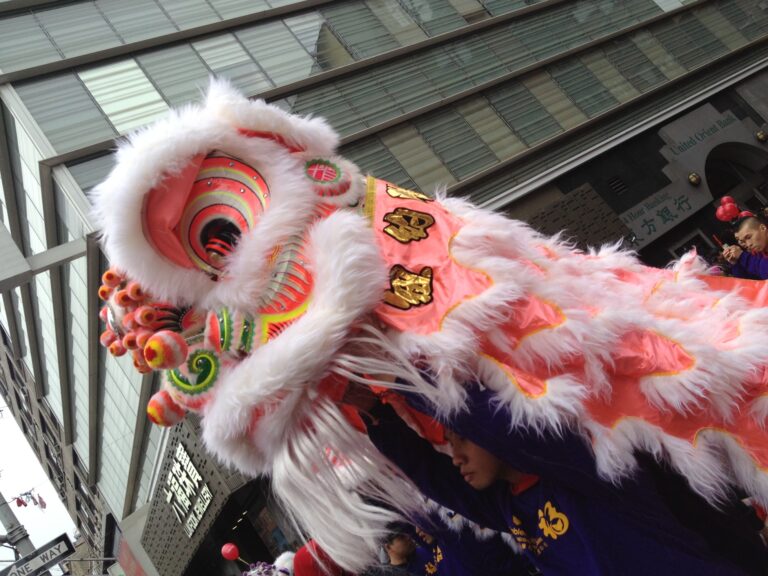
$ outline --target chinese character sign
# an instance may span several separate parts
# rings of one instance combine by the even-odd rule
[[[711,202],[711,196],[703,190],[697,189],[692,191],[676,189],[670,187],[659,191],[631,208],[620,215],[621,219],[634,233],[636,239],[632,248],[642,248]]]
[[[163,488],[166,502],[170,505],[178,521],[182,526],[187,536],[191,538],[198,526],[213,497],[211,492],[192,462],[190,457],[183,445],[179,442],[173,455],[173,460]]]

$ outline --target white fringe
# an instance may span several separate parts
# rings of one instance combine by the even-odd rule
[[[366,437],[352,428],[335,405],[326,399],[316,402],[308,423],[296,427],[274,459],[272,469],[272,485],[276,496],[300,532],[312,536],[324,550],[342,567],[353,572],[359,572],[376,560],[378,547],[388,532],[387,524],[423,513],[423,503],[415,486],[401,475],[398,469],[379,453]],[[352,467],[332,462],[325,451],[330,445],[341,458],[351,461]],[[354,491],[350,489],[350,481],[355,487]]]

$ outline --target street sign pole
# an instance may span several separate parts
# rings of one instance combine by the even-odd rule
[[[2,493],[0,491],[0,523],[4,527],[7,534],[8,542],[23,556],[32,553],[35,549],[24,527],[18,520]]]

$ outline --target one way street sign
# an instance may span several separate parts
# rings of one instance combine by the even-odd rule
[[[44,545],[0,572],[0,576],[35,576],[39,574],[43,571],[61,562],[74,552],[74,548],[67,534],[63,534]]]

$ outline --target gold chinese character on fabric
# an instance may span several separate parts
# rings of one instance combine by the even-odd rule
[[[424,571],[428,576],[432,576],[438,573],[440,563],[443,559],[443,555],[441,550],[439,546],[434,546],[432,551],[433,555],[432,561],[426,563],[424,567]]]
[[[538,509],[538,514],[539,522],[538,526],[546,537],[556,539],[566,533],[569,527],[569,521],[566,515],[558,511],[550,501],[546,501],[544,509]]]
[[[384,232],[399,242],[404,243],[421,240],[428,237],[428,229],[436,222],[430,214],[402,207],[398,207],[393,211],[386,214],[382,219],[389,224],[384,228]]]
[[[512,518],[513,526],[509,528],[510,532],[515,540],[522,550],[528,550],[538,556],[549,546],[542,536],[529,536],[522,526],[522,522],[518,517],[514,516]]]
[[[386,191],[389,196],[393,198],[416,200],[424,202],[432,202],[433,198],[425,194],[403,188],[387,183],[386,186]]]
[[[423,267],[419,273],[415,273],[400,265],[394,265],[390,271],[390,289],[385,294],[385,302],[389,305],[402,310],[408,310],[412,307],[428,304],[432,301],[432,278],[433,272],[431,267]]]

